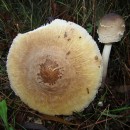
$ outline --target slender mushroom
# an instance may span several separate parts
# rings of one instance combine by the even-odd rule
[[[11,85],[11,87],[14,91],[21,99],[25,103],[32,108],[42,113],[50,115],[69,115],[73,113],[73,112],[77,112],[82,110],[89,105],[89,104],[94,98],[96,94],[101,83],[102,75],[102,58],[99,50],[96,43],[84,28],[72,22],[68,22],[64,20],[56,19],[50,23],[37,29],[23,34],[19,34],[13,41],[7,59],[7,69],[8,75]]]
[[[109,58],[112,45],[112,43],[117,42],[119,42],[123,36],[125,29],[125,23],[123,19],[120,15],[114,13],[111,13],[107,14],[100,20],[97,32],[99,37],[99,40],[100,42],[105,44],[104,47],[102,55],[103,61],[103,82],[104,82],[106,77],[108,65]]]

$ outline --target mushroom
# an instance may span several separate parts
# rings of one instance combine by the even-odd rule
[[[9,51],[7,59],[7,68],[8,76],[10,81],[11,87],[19,98],[31,108],[38,111],[38,112],[50,115],[70,115],[74,112],[82,111],[86,107],[87,107],[94,98],[96,94],[101,83],[102,77],[102,58],[100,52],[96,43],[84,28],[72,22],[68,22],[64,20],[57,19],[48,24],[43,26],[35,30],[22,34],[18,34],[14,40]]]
[[[119,42],[123,36],[125,29],[125,23],[123,19],[120,15],[114,13],[110,13],[108,14],[107,14],[100,20],[97,32],[99,37],[99,39],[98,39],[100,42],[105,44],[104,47],[102,54],[103,62],[103,82],[104,82],[106,77],[108,65],[109,58],[112,45],[112,43],[117,42]]]

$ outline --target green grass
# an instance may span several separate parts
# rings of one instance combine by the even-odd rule
[[[116,1],[108,0],[98,0],[100,1],[92,0],[40,0],[36,1],[32,0],[1,0],[0,3],[0,97],[2,103],[0,111],[1,120],[0,123],[0,130],[5,128],[10,130],[12,125],[17,129],[22,130],[26,130],[23,124],[31,117],[33,122],[36,118],[40,118],[47,129],[60,130],[66,129],[67,130],[98,130],[113,129],[111,130],[120,129],[130,129],[130,97],[128,92],[121,93],[117,91],[118,87],[122,85],[130,85],[130,13],[130,0],[114,0]],[[93,37],[97,43],[102,53],[103,45],[99,43],[97,33],[96,31],[99,20],[103,15],[110,12],[114,12],[122,15],[126,22],[126,30],[124,36],[120,42],[113,45],[109,65],[107,78],[106,83],[104,88],[100,88],[98,93],[94,101],[82,112],[78,113],[74,113],[73,116],[69,116],[47,117],[32,110],[24,104],[21,101],[18,97],[16,97],[10,88],[9,82],[6,71],[6,59],[11,43],[15,36],[19,33],[23,33],[34,29],[47,23],[53,19],[58,18],[63,19],[74,22],[84,27]],[[103,102],[103,107],[99,107],[98,104],[99,100]],[[4,98],[7,102],[7,107],[4,99],[4,101],[2,101]],[[7,115],[7,109],[8,107],[8,118]],[[75,124],[77,125],[72,125],[71,123]],[[64,120],[68,122],[64,122]]]
[[[13,130],[15,129],[11,126],[12,125],[8,123],[8,119],[7,116],[8,118],[7,113],[7,105],[5,100],[2,100],[0,103],[0,116],[3,122],[5,129],[6,130]]]

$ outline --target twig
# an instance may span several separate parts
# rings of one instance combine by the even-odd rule
[[[86,12],[86,5],[85,0],[83,0],[82,3],[82,7],[83,15],[82,26],[83,26],[85,22]]]
[[[109,118],[107,119],[101,120],[89,125],[85,126],[80,129],[83,129],[88,128],[93,126],[107,121],[112,119],[114,118]]]
[[[93,14],[92,18],[93,30],[93,37],[95,37],[96,25],[95,26],[96,22],[95,23],[96,19],[96,0],[93,0],[92,2],[92,6]]]
[[[48,120],[57,122],[62,123],[68,125],[78,126],[80,124],[74,124],[76,123],[69,122],[61,118],[55,116],[51,116],[43,114],[41,115],[34,113],[30,111],[27,111],[30,113],[37,116],[43,120]]]

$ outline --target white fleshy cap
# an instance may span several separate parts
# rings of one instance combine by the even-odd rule
[[[96,94],[101,83],[102,75],[102,58],[100,52],[96,43],[84,28],[74,23],[65,21],[65,20],[56,19],[49,24],[41,27],[37,29],[23,34],[19,34],[13,41],[7,59],[7,69],[8,75],[11,85],[11,87],[14,91],[21,99],[25,103],[32,108],[42,113],[50,115],[69,115],[75,112],[80,111],[87,107],[94,98]]]

